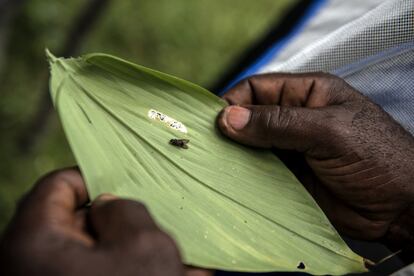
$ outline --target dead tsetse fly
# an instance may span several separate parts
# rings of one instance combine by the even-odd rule
[[[188,149],[188,145],[186,145],[190,142],[189,141],[188,139],[171,139],[169,142],[169,144],[173,145],[180,148],[187,149]]]

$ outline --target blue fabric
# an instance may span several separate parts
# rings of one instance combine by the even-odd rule
[[[374,55],[368,57],[351,64],[344,66],[333,71],[330,73],[340,76],[344,77],[351,74],[361,70],[363,68],[368,66],[371,64],[379,63],[377,62],[388,59],[391,57],[396,56],[400,54],[410,50],[414,48],[414,41],[409,41],[411,42],[404,43],[392,48],[387,49]]]
[[[321,8],[328,0],[313,0],[311,5],[306,12],[305,15],[300,18],[290,33],[278,41],[271,47],[256,61],[247,68],[228,84],[224,90],[218,95],[221,95],[227,90],[233,86],[238,82],[243,79],[249,76],[256,74],[266,65],[272,60],[273,60],[278,53],[297,35],[301,32],[303,28],[308,22]]]
[[[330,72],[344,79],[350,84],[373,101],[379,105],[407,130],[414,135],[414,41],[411,41],[362,60]]]

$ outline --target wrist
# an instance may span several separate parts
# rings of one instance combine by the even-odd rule
[[[387,232],[384,237],[385,243],[392,251],[396,251],[401,250],[400,255],[404,262],[410,263],[414,262],[414,203],[411,203],[400,215],[400,216],[391,223],[389,227]]]

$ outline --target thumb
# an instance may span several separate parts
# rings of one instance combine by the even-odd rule
[[[252,105],[250,106],[228,106],[221,112],[218,118],[218,125],[222,133],[234,140],[243,144],[260,147],[267,148],[275,147],[280,149],[295,150],[301,152],[305,152],[312,149],[317,145],[321,143],[321,138],[327,133],[326,128],[322,124],[326,124],[327,113],[319,109],[315,109],[299,107],[293,107],[270,105]]]
[[[89,216],[91,225],[99,241],[109,243],[117,243],[115,244],[129,243],[140,235],[141,232],[149,232],[159,230],[144,205],[136,201],[119,199],[113,196],[105,195],[97,198],[92,204]]]

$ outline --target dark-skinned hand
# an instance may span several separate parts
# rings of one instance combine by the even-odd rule
[[[335,226],[341,232],[355,238],[369,240],[385,238],[401,247],[408,244],[414,245],[413,235],[408,224],[413,224],[413,215],[412,208],[414,200],[414,138],[378,106],[357,91],[341,79],[331,75],[320,73],[311,74],[270,74],[254,76],[239,83],[227,92],[223,97],[230,105],[223,110],[218,118],[218,126],[225,135],[243,144],[257,147],[278,149],[299,179],[313,196]],[[305,166],[299,166],[302,160]]]
[[[74,275],[117,275],[121,276],[132,275],[143,275],[147,276],[164,275],[209,275],[208,272],[192,269],[185,270],[181,262],[179,252],[173,240],[157,226],[144,206],[138,202],[118,199],[109,195],[103,195],[93,202],[89,208],[84,207],[88,202],[88,196],[84,182],[78,170],[74,169],[67,169],[52,173],[38,181],[33,190],[22,200],[15,215],[7,229],[0,243],[0,275],[61,275],[65,276]]]

